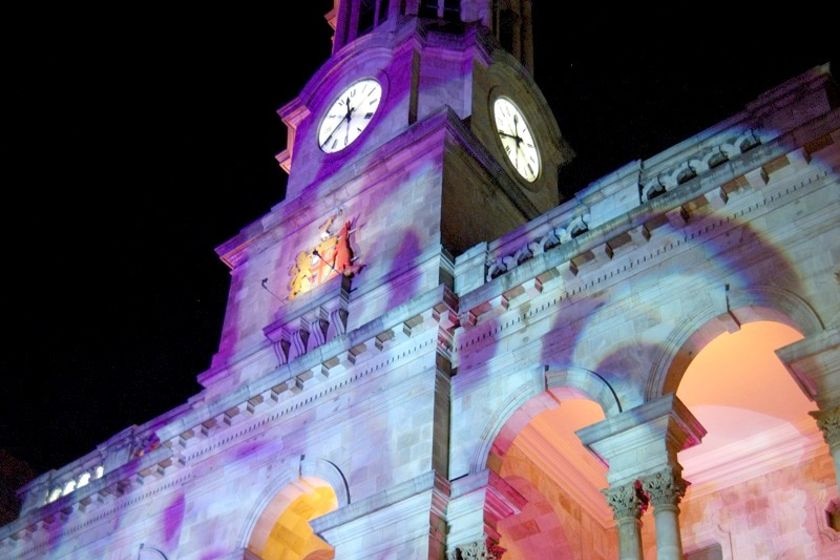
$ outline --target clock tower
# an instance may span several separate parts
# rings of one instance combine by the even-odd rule
[[[370,375],[367,389],[348,388],[337,398],[333,432],[345,434],[331,446],[317,450],[304,440],[293,456],[314,455],[341,467],[351,494],[359,500],[392,500],[394,527],[407,523],[417,537],[390,544],[406,558],[439,558],[445,548],[445,515],[434,505],[448,495],[451,335],[458,321],[455,275],[456,258],[475,245],[496,239],[559,204],[557,170],[573,156],[532,76],[531,2],[527,0],[422,0],[337,0],[326,18],[334,30],[332,55],[279,114],[288,129],[287,148],[276,157],[289,176],[285,200],[217,251],[232,270],[232,282],[221,345],[210,370],[199,378],[209,394],[219,398],[253,385],[280,367],[288,370],[287,392],[306,393],[309,386]],[[318,520],[319,534],[340,551],[371,546],[338,511]],[[418,493],[399,501],[396,496],[419,483],[427,512],[408,521],[404,508],[417,508]],[[382,460],[362,459],[374,447]],[[258,539],[250,545],[256,552],[266,545]]]

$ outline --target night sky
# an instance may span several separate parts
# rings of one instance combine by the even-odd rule
[[[286,132],[274,110],[293,98],[329,53],[331,31],[322,16],[333,2],[308,0],[292,10],[285,1],[272,8],[210,7],[155,10],[139,4],[134,12],[89,11],[77,6],[6,15],[0,84],[3,99],[0,144],[4,261],[2,315],[6,322],[0,352],[0,445],[40,472],[65,465],[131,424],[140,424],[181,403],[200,389],[194,377],[206,369],[218,344],[229,275],[213,249],[282,199],[286,179],[273,158],[285,145]],[[578,158],[563,175],[566,195],[633,159],[650,156],[736,112],[759,93],[818,64],[840,59],[835,33],[824,16],[811,23],[790,14],[772,24],[710,12],[655,25],[641,13],[630,20],[618,14],[571,17],[557,2],[542,1],[536,3],[536,76]],[[305,31],[302,42],[288,35],[291,28]]]

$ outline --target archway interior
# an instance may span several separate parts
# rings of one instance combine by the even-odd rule
[[[701,444],[680,453],[679,457],[686,479],[697,485],[712,481],[722,475],[724,470],[735,471],[741,462],[749,462],[756,454],[773,448],[796,449],[796,442],[816,435],[817,427],[807,412],[816,408],[801,391],[773,351],[801,339],[802,335],[790,326],[774,321],[757,321],[742,325],[737,332],[720,334],[706,345],[690,363],[678,386],[677,395],[708,431]]]
[[[316,479],[307,478],[288,485],[275,498],[267,509],[269,514],[275,518],[267,520],[271,525],[263,545],[252,541],[250,549],[256,551],[260,560],[328,560],[334,558],[334,552],[331,546],[315,534],[311,528],[310,521],[336,509],[338,505],[336,494],[330,486]]]
[[[500,536],[499,545],[506,550],[505,559],[522,560],[540,557],[560,560],[578,558],[578,551],[585,549],[595,550],[609,558],[614,550],[614,539],[607,528],[611,525],[611,514],[600,492],[606,485],[606,469],[580,442],[574,431],[603,419],[604,415],[599,405],[591,400],[574,396],[565,389],[551,389],[546,396],[554,400],[555,406],[543,409],[525,422],[517,418],[511,418],[510,423],[523,425],[502,456],[491,454],[487,464],[503,481],[524,498],[524,505],[517,514],[499,521],[495,528]]]
[[[744,324],[737,332],[720,334],[707,343],[690,364],[680,382],[678,395],[709,432],[701,445],[681,452],[679,459],[692,486],[686,501],[705,493],[695,509],[687,502],[683,517],[688,529],[693,521],[702,523],[723,488],[762,476],[760,469],[776,470],[783,464],[807,459],[810,447],[820,436],[813,420],[807,413],[814,408],[795,383],[773,351],[803,338],[799,332],[785,324],[767,320]],[[605,418],[599,405],[563,389],[553,389],[539,397],[544,402],[548,396],[554,400],[555,406],[524,407],[505,424],[516,427],[516,434],[509,445],[495,445],[486,464],[526,500],[520,512],[497,523],[501,546],[508,550],[504,558],[545,558],[614,557],[617,553],[612,515],[600,490],[606,487],[606,468],[582,445],[574,432]],[[645,542],[656,548],[650,511],[645,515]],[[689,549],[698,545],[687,538]],[[499,437],[510,441],[510,433]]]
[[[686,370],[676,393],[708,431],[701,443],[678,454],[684,476],[691,484],[681,505],[680,524],[686,558],[707,558],[703,554],[723,550],[723,558],[738,555],[751,558],[837,558],[838,546],[820,537],[827,529],[822,511],[826,498],[835,488],[834,474],[828,450],[814,421],[807,413],[815,409],[773,351],[803,338],[798,331],[785,324],[767,320],[742,324],[738,332],[721,334],[704,346]],[[651,546],[654,541],[652,523],[643,524],[643,541]],[[732,535],[737,535],[737,543],[733,545]]]

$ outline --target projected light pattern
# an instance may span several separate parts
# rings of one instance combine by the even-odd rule
[[[556,169],[567,153],[538,90],[508,57],[496,57],[475,27],[422,28],[362,37],[363,48],[343,47],[281,113],[291,130],[284,163],[292,168],[287,199],[217,250],[231,270],[231,290],[218,352],[199,380],[203,391],[178,408],[115,436],[93,455],[28,485],[21,519],[0,530],[0,556],[16,558],[124,558],[155,554],[196,559],[299,560],[394,557],[610,558],[625,552],[642,507],[648,507],[639,537],[649,556],[680,558],[679,524],[684,527],[686,551],[711,537],[743,547],[728,557],[832,557],[840,541],[822,538],[815,511],[835,488],[831,460],[822,446],[771,472],[742,469],[737,480],[714,475],[686,493],[671,444],[697,445],[705,430],[674,397],[694,359],[723,331],[749,330],[755,321],[776,321],[816,345],[836,311],[835,293],[827,289],[836,224],[840,143],[833,106],[789,92],[827,87],[823,74],[811,74],[763,97],[746,113],[644,162],[635,161],[525,224],[549,198],[538,198],[545,171],[528,188],[516,183],[491,127],[493,88],[509,92],[529,118],[545,169]],[[318,122],[356,74],[374,77],[383,88],[375,122],[343,149],[326,155],[317,142]],[[656,515],[665,504],[670,534]],[[768,526],[784,536],[769,546]],[[736,371],[715,383],[738,382]]]

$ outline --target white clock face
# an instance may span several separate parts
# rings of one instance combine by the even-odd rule
[[[365,129],[370,123],[380,103],[382,91],[381,85],[375,79],[364,79],[354,83],[345,89],[341,93],[326,112],[319,126],[318,133],[319,146],[324,152],[331,153],[339,151],[351,144]]]
[[[540,161],[539,152],[530,129],[522,113],[512,101],[504,97],[498,97],[493,104],[493,111],[495,126],[504,150],[508,159],[516,171],[528,182],[534,182],[540,173]]]

